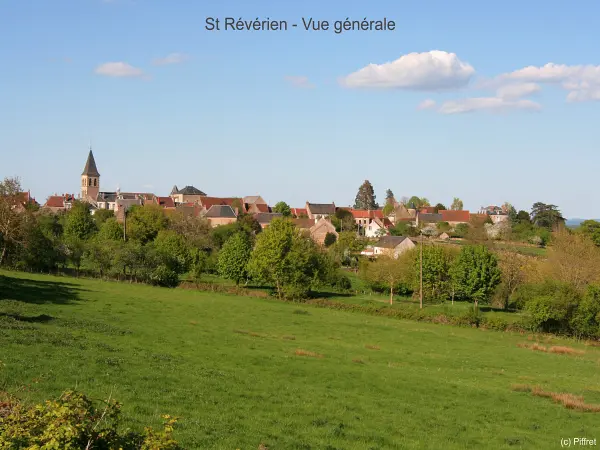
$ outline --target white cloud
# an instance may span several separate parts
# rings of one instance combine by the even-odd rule
[[[95,70],[95,73],[101,75],[113,77],[139,77],[144,76],[144,72],[140,69],[123,62],[110,62],[99,65]]]
[[[163,58],[158,58],[153,60],[153,65],[163,65],[178,64],[186,61],[190,58],[188,55],[181,53],[172,53]]]
[[[309,80],[306,76],[286,76],[285,79],[290,84],[295,87],[302,88],[313,88],[314,86]]]
[[[537,111],[542,108],[539,104],[530,100],[508,100],[497,97],[481,97],[477,98],[469,98],[447,101],[442,104],[437,111],[443,114],[455,114],[479,111],[500,112],[506,112],[510,110],[526,110]]]
[[[558,85],[569,92],[567,96],[567,102],[600,100],[600,66],[588,65],[577,65],[573,66],[550,63],[543,66],[530,66],[508,73],[503,74],[498,77],[498,81],[514,80],[525,82],[532,82]]]
[[[476,70],[470,65],[460,60],[456,54],[435,50],[430,52],[405,54],[395,61],[382,64],[371,64],[341,79],[340,84],[348,88],[376,88],[421,90],[434,91],[459,88],[467,85]]]
[[[511,100],[517,99],[531,95],[540,91],[541,87],[535,83],[513,83],[505,85],[499,87],[496,92],[497,97],[504,99]]]
[[[431,109],[435,107],[436,106],[436,102],[434,100],[430,99],[425,99],[427,100],[422,101],[417,107],[418,110],[422,110]]]

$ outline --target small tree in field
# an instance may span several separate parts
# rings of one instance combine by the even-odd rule
[[[247,267],[252,251],[252,245],[249,236],[244,233],[238,232],[232,236],[226,241],[221,250],[218,257],[218,271],[220,276],[235,281],[236,285],[239,285],[240,281],[247,276]]]
[[[477,309],[479,302],[488,300],[501,279],[501,274],[496,255],[483,245],[467,245],[462,248],[458,256],[455,260],[450,270],[453,284],[457,290],[457,292],[465,298],[473,300]]]
[[[398,260],[389,255],[380,255],[375,262],[368,263],[364,268],[363,275],[369,282],[374,283],[381,284],[389,288],[390,294],[390,304],[393,304],[394,289],[400,282],[406,278],[408,267],[405,263],[406,259],[402,258]]]

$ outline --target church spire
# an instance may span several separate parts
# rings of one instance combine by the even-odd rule
[[[88,156],[82,175],[94,177],[99,177],[100,175],[97,168],[90,144],[89,152]]]

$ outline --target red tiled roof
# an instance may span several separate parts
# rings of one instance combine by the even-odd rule
[[[260,212],[263,213],[269,213],[271,212],[269,206],[265,204],[254,203],[255,208]]]
[[[378,209],[379,210],[363,210],[351,209],[347,209],[353,216],[355,219],[366,218],[377,218],[382,219],[383,217],[383,211]]]
[[[296,216],[304,215],[308,215],[307,210],[306,208],[291,208],[291,213]]]
[[[170,197],[156,197],[156,202],[161,206],[167,208],[174,208],[175,206],[174,200]]]
[[[48,207],[59,208],[63,208],[64,206],[64,197],[62,196],[49,196],[44,206]]]
[[[242,203],[241,199],[237,198],[226,198],[212,197],[204,196],[199,200],[201,203],[207,210],[214,205],[225,205],[232,206],[233,202],[237,200]]]
[[[423,213],[430,213],[428,214],[436,213],[435,208],[436,207],[431,206],[428,206],[420,208],[420,212]]]
[[[469,211],[461,210],[440,210],[439,213],[442,217],[442,221],[447,222],[469,222],[471,216]]]

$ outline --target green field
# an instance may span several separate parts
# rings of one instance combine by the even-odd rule
[[[600,348],[554,338],[543,345],[566,345],[586,352],[578,356],[538,352],[516,346],[527,341],[529,336],[404,321],[263,299],[111,282],[0,272],[0,388],[31,402],[59,395],[64,389],[75,388],[98,399],[111,395],[124,403],[123,411],[128,426],[160,425],[160,413],[182,416],[176,436],[187,449],[257,449],[261,442],[271,449],[369,449],[560,448],[560,438],[583,437],[600,439],[600,414],[572,411],[550,400],[511,390],[513,384],[539,385],[546,390],[583,395],[587,403],[600,403]],[[296,356],[298,349],[313,352],[315,356]]]

